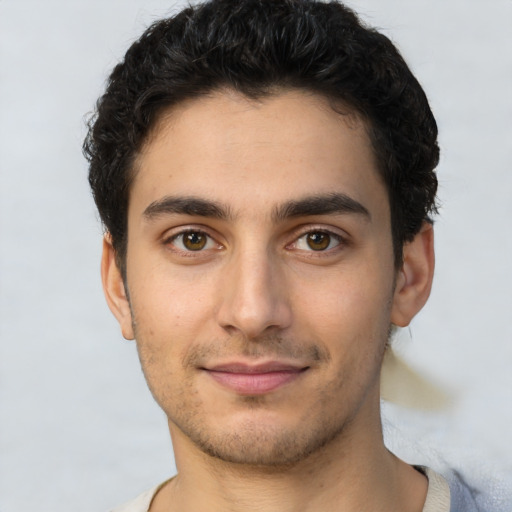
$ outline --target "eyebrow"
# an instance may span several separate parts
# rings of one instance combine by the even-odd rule
[[[359,202],[344,193],[330,193],[305,197],[301,199],[288,201],[282,205],[275,207],[272,213],[272,221],[277,222],[292,218],[320,215],[339,214],[358,214],[370,220],[371,216],[367,208]],[[225,220],[232,220],[234,216],[230,208],[226,205],[213,201],[191,196],[180,197],[167,196],[153,202],[143,211],[143,217],[147,220],[152,220],[161,216],[176,214],[204,217]]]
[[[359,202],[347,195],[342,193],[331,193],[325,194],[310,196],[298,200],[294,200],[287,202],[281,206],[275,208],[272,216],[275,222],[291,218],[308,216],[338,214],[358,214],[371,221],[371,215],[367,208]]]
[[[143,217],[148,220],[152,220],[163,215],[176,214],[214,218],[227,220],[233,217],[230,211],[229,207],[213,201],[195,197],[181,197],[167,196],[159,200],[153,202],[143,211]]]

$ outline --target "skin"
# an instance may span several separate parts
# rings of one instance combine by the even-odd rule
[[[127,339],[136,338],[141,363],[151,392],[168,417],[179,475],[158,493],[150,510],[325,511],[422,511],[427,483],[422,475],[389,453],[383,445],[379,409],[379,374],[391,323],[405,327],[429,297],[434,263],[432,228],[426,224],[416,238],[404,247],[404,267],[394,269],[388,194],[379,176],[365,125],[356,115],[337,115],[320,96],[288,90],[256,102],[230,91],[223,91],[179,105],[160,120],[139,157],[129,202],[126,282],[122,279],[108,235],[104,243],[102,274],[107,300]],[[289,372],[269,372],[278,385],[268,387],[268,376],[224,372],[225,365],[251,367],[271,364],[293,369]]]

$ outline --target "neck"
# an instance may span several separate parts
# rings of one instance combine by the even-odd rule
[[[171,423],[171,430],[178,474],[156,497],[151,508],[151,512],[196,510],[250,512],[295,512],[330,511],[357,512],[364,510],[421,512],[427,489],[426,478],[390,453],[384,446],[379,412],[376,419],[363,424],[355,419],[342,433],[321,449],[300,462],[284,466],[263,467],[229,463],[204,454]]]

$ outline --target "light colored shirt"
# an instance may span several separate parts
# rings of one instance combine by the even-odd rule
[[[450,489],[445,479],[440,475],[428,468],[424,467],[417,467],[423,473],[424,473],[428,480],[428,490],[426,500],[422,512],[450,512]],[[163,483],[143,493],[133,500],[112,510],[111,512],[148,512],[152,501],[157,493],[168,481]]]
[[[425,503],[422,512],[450,512],[450,490],[448,484],[444,478],[430,468],[422,467],[417,468],[423,473],[424,473],[428,480],[428,489]]]

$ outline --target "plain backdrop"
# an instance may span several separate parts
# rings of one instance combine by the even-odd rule
[[[177,2],[154,0],[0,0],[0,511],[82,512],[106,510],[170,476],[175,469],[165,419],[146,389],[133,343],[124,341],[103,300],[98,274],[102,230],[89,193],[81,144],[85,134],[84,119],[102,90],[108,72],[143,28],[162,15],[177,10]],[[448,392],[453,401],[449,409],[434,414],[392,409],[393,421],[404,422],[416,437],[431,440],[437,450],[452,452],[459,460],[485,460],[499,474],[512,477],[512,228],[512,2],[508,0],[352,0],[348,3],[396,42],[426,90],[439,123],[442,158],[439,168],[441,212],[436,224],[437,269],[432,298],[397,349],[413,368]]]

